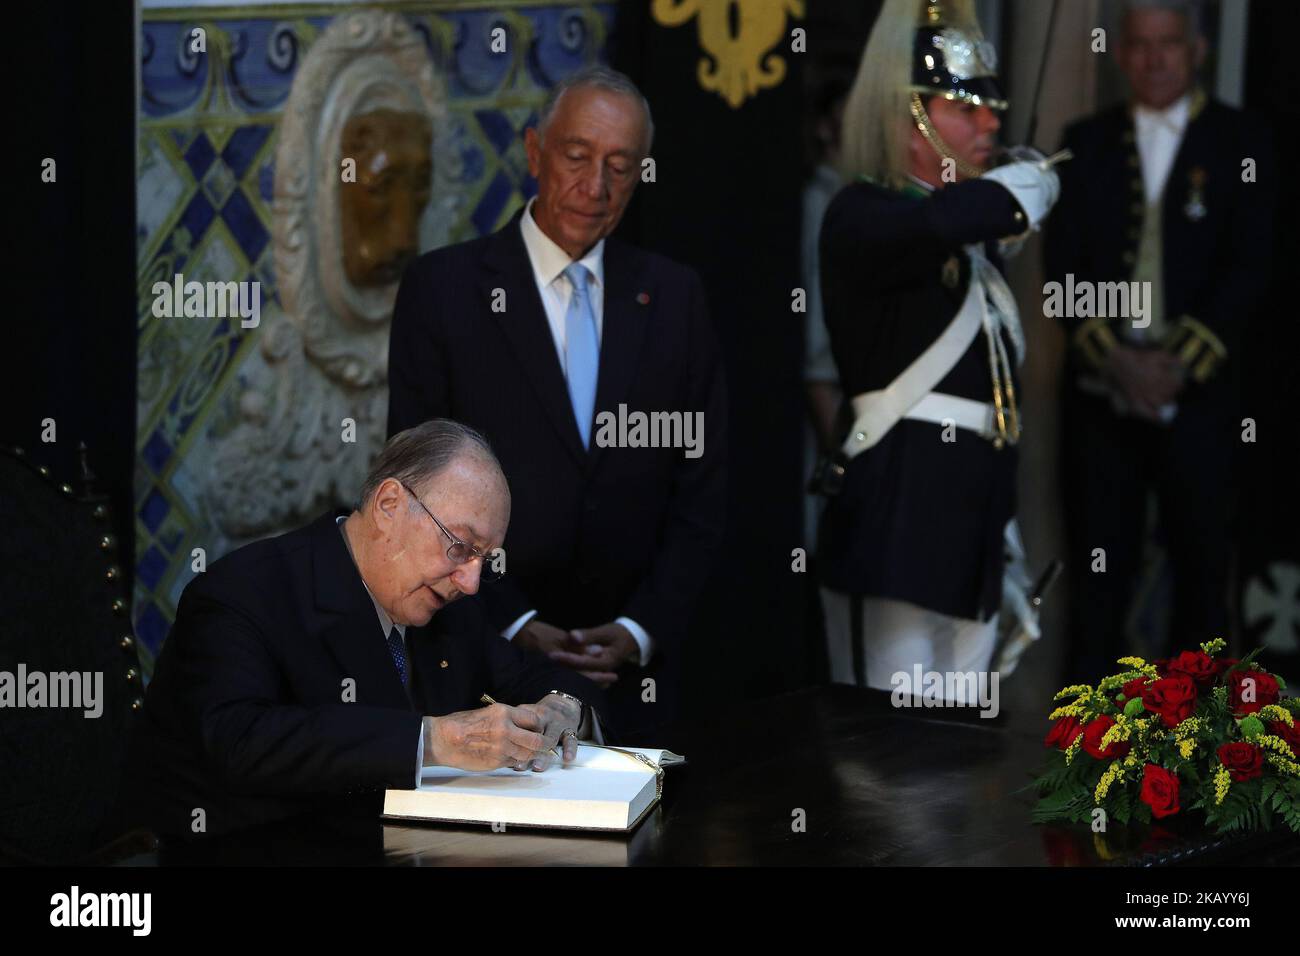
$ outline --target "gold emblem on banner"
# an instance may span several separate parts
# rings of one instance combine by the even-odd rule
[[[652,0],[651,13],[656,22],[665,27],[678,27],[696,17],[700,45],[708,55],[700,59],[696,75],[702,89],[717,93],[733,108],[739,108],[747,98],[754,96],[761,90],[779,85],[787,74],[784,57],[769,52],[787,36],[787,17],[802,18],[805,12],[805,0]],[[731,19],[735,8],[735,30]]]

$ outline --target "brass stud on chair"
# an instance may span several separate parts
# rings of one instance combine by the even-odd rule
[[[104,520],[107,516],[107,508],[101,504],[95,507],[92,512],[93,517],[99,520]]]
[[[129,668],[126,672],[126,680],[129,682],[136,680],[138,676],[138,671],[134,668]]]
[[[143,701],[139,698],[132,699],[131,708],[134,711],[138,711],[142,709]]]
[[[38,467],[38,473],[42,476],[48,478],[50,475],[50,469],[46,466],[43,465]]]
[[[60,486],[60,491],[66,495],[71,496],[73,493],[73,489],[71,485],[65,483]]]
[[[112,535],[103,535],[100,540],[99,545],[101,549],[106,551],[112,549],[115,543]]]
[[[120,569],[114,565],[108,568],[105,575],[106,581],[111,582],[115,581],[120,575]]]
[[[120,648],[124,650],[129,650],[133,648],[134,642],[131,635],[123,635],[119,641]]]
[[[125,600],[118,598],[113,600],[111,607],[114,613],[121,615],[121,614],[125,613],[127,606]]]
[[[16,446],[12,449],[15,456],[20,458],[25,456],[25,450],[21,447]]]

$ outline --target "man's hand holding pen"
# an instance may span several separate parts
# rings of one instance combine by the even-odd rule
[[[577,731],[582,718],[581,707],[576,701],[554,694],[548,694],[536,703],[516,707],[498,703],[484,695],[485,707],[436,717],[424,716],[424,766],[438,765],[473,771],[487,771],[504,767],[545,771],[561,753],[554,748],[560,744],[564,763],[572,762],[577,752]]]

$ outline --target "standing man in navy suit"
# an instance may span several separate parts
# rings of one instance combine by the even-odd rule
[[[725,395],[718,351],[700,280],[693,270],[611,238],[636,186],[654,135],[648,102],[625,75],[595,66],[572,75],[554,88],[524,143],[538,195],[494,235],[427,253],[410,265],[402,281],[395,306],[390,349],[389,434],[434,417],[453,417],[483,432],[499,448],[514,500],[513,520],[503,552],[509,576],[480,597],[503,639],[569,666],[609,688],[609,728],[625,740],[644,738],[672,718],[682,651],[696,602],[720,550],[725,520]],[[634,422],[639,412],[653,424],[649,429],[607,427],[612,420]]]

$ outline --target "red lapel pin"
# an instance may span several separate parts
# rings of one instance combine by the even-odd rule
[[[651,300],[647,292],[639,292],[636,297],[636,301],[641,305],[648,305]]]

